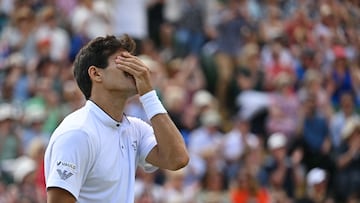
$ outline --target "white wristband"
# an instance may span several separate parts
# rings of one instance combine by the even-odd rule
[[[161,113],[167,113],[166,109],[163,106],[157,95],[155,90],[151,90],[153,91],[148,92],[140,97],[139,99],[142,104],[146,114],[149,120],[154,116]]]

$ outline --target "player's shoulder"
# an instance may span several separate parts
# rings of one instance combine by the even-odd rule
[[[60,124],[59,127],[62,128],[72,129],[75,128],[83,128],[87,126],[91,119],[92,120],[93,120],[93,116],[91,112],[91,108],[87,104],[82,107],[74,111],[66,116]]]
[[[51,137],[57,138],[58,136],[63,135],[69,135],[74,136],[83,134],[87,134],[88,129],[87,129],[89,125],[85,124],[89,122],[89,114],[86,108],[81,108],[66,116],[58,126],[53,133]]]

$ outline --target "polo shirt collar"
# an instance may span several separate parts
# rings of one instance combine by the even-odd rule
[[[107,126],[112,127],[118,127],[128,124],[129,122],[129,121],[124,114],[122,121],[123,122],[119,122],[115,120],[112,118],[96,104],[92,101],[91,100],[87,100],[86,103],[86,107],[93,112],[100,122]]]

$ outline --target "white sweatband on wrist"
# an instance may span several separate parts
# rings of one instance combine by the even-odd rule
[[[165,113],[167,113],[166,109],[163,106],[157,95],[155,90],[151,90],[153,91],[148,92],[140,97],[139,99],[143,106],[145,112],[149,120],[154,116],[158,114]]]

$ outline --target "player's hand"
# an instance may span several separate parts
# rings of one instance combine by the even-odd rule
[[[140,95],[140,96],[152,90],[153,89],[151,84],[150,77],[150,71],[149,69],[138,57],[134,56],[127,52],[122,52],[121,55],[120,55],[115,58],[115,62],[118,68],[122,70],[134,78],[137,90]]]

